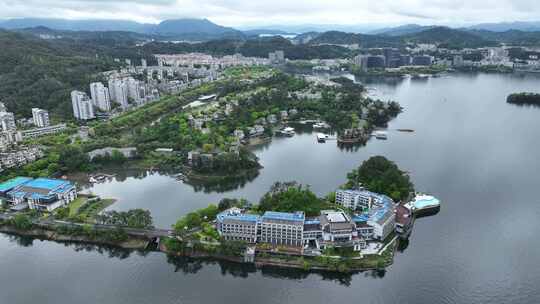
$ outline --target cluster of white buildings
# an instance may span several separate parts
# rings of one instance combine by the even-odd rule
[[[396,223],[395,204],[389,197],[364,190],[338,190],[336,194],[336,203],[344,207],[362,211],[352,216],[341,210],[323,210],[319,216],[311,218],[306,218],[303,212],[286,213],[282,212],[265,212],[262,216],[254,214],[249,214],[238,208],[232,208],[218,214],[216,227],[221,236],[227,240],[241,240],[250,243],[265,243],[279,246],[300,247],[305,250],[315,251],[331,247],[347,247],[357,251],[367,248],[369,242],[383,242],[395,229]]]
[[[44,154],[41,148],[35,147],[22,147],[16,151],[10,152],[0,152],[0,172],[1,172],[7,169],[19,167],[25,165],[43,157]]]
[[[112,102],[118,104],[122,110],[126,110],[132,107],[140,106],[150,101],[154,101],[160,98],[157,89],[150,89],[148,85],[143,81],[137,80],[128,75],[117,73],[109,74],[108,87],[106,87],[100,82],[90,83],[90,97],[87,93],[79,91],[72,91],[71,94],[72,105],[74,117],[79,120],[89,120],[94,119],[98,116],[98,112],[107,113],[112,110]]]
[[[64,124],[56,125],[51,126],[48,112],[45,110],[37,108],[32,108],[32,116],[31,123],[28,123],[27,126],[32,124],[38,128],[18,130],[15,118],[14,113],[8,111],[4,104],[0,102],[0,151],[6,151],[10,147],[15,145],[19,142],[23,141],[27,139],[34,138],[41,136],[53,134],[63,131],[68,127]],[[29,154],[28,158],[32,158],[33,156]],[[24,148],[21,152],[25,152]]]
[[[270,52],[268,56],[269,63],[274,64],[280,64],[285,63],[286,59],[285,56],[284,51],[280,50],[278,50],[274,52]]]
[[[244,66],[265,65],[269,64],[269,60],[265,58],[251,57],[246,57],[240,54],[230,55],[219,57],[215,57],[211,55],[202,53],[189,53],[187,54],[155,55],[159,66],[168,66],[177,67],[182,66],[193,67],[197,65],[204,65],[216,69],[221,69],[234,66]]]

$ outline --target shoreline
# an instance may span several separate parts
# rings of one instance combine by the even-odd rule
[[[109,246],[127,250],[151,252],[160,252],[168,256],[179,257],[187,257],[197,259],[210,259],[218,261],[225,261],[248,265],[253,265],[259,269],[265,267],[273,267],[293,269],[297,269],[312,272],[351,273],[373,270],[385,269],[394,263],[394,255],[397,248],[396,240],[392,241],[391,255],[388,262],[379,263],[388,259],[386,250],[380,254],[376,261],[370,256],[357,259],[347,258],[342,257],[338,258],[326,258],[333,263],[326,266],[318,264],[315,257],[301,256],[285,256],[259,257],[255,256],[253,262],[246,262],[242,256],[231,256],[198,250],[191,250],[188,252],[178,252],[167,249],[162,241],[155,249],[150,249],[154,241],[147,239],[137,238],[130,235],[126,241],[119,242],[109,241],[99,238],[94,239],[87,236],[77,235],[78,236],[61,234],[56,231],[37,227],[27,230],[22,230],[6,224],[0,224],[0,234],[22,237],[30,237],[34,239],[49,241],[59,243],[72,243]],[[346,268],[340,268],[340,265],[347,265]],[[358,265],[348,265],[355,262]]]

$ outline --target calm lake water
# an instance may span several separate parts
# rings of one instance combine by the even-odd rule
[[[344,182],[346,173],[372,155],[384,155],[410,173],[417,189],[436,195],[443,203],[440,214],[418,220],[411,238],[396,255],[395,264],[383,272],[366,272],[353,275],[333,275],[274,269],[259,270],[233,264],[168,258],[160,253],[140,254],[102,248],[68,245],[17,238],[0,235],[0,303],[126,303],[341,303],[540,303],[540,243],[537,236],[540,231],[540,176],[540,108],[522,107],[505,104],[507,94],[522,91],[540,92],[540,77],[513,75],[453,75],[439,78],[368,84],[376,89],[373,94],[400,102],[406,111],[389,124],[388,141],[371,140],[366,146],[351,150],[341,150],[332,142],[317,144],[313,134],[303,133],[291,138],[278,139],[255,150],[265,168],[250,180],[206,187],[183,184],[165,175],[132,172],[118,177],[116,181],[94,186],[91,192],[120,200],[112,207],[119,210],[145,208],[151,210],[157,226],[168,227],[185,213],[227,197],[242,197],[256,202],[274,182],[295,180],[310,185],[317,194],[325,194]],[[397,133],[398,128],[415,129],[414,133]]]

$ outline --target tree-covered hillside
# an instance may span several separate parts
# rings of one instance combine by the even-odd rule
[[[96,59],[97,52],[93,52],[87,48],[82,48],[76,44],[58,40],[52,42],[34,37],[30,35],[5,31],[0,31],[0,100],[5,103],[9,110],[15,112],[18,117],[31,115],[31,107],[38,107],[50,110],[52,114],[68,118],[71,114],[71,103],[69,95],[72,89],[86,89],[90,81],[95,79],[99,72],[115,68],[113,62],[104,58]]]
[[[493,41],[487,40],[473,33],[460,30],[453,29],[446,27],[435,27],[416,33],[403,36],[401,37],[407,42],[436,44],[440,47],[444,47],[453,49],[474,48],[492,46],[496,46],[499,44]]]

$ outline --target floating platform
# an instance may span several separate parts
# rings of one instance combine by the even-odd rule
[[[440,200],[431,195],[421,194],[417,194],[413,200],[404,205],[405,207],[411,210],[415,215],[419,214],[428,214],[437,213],[440,209]]]

